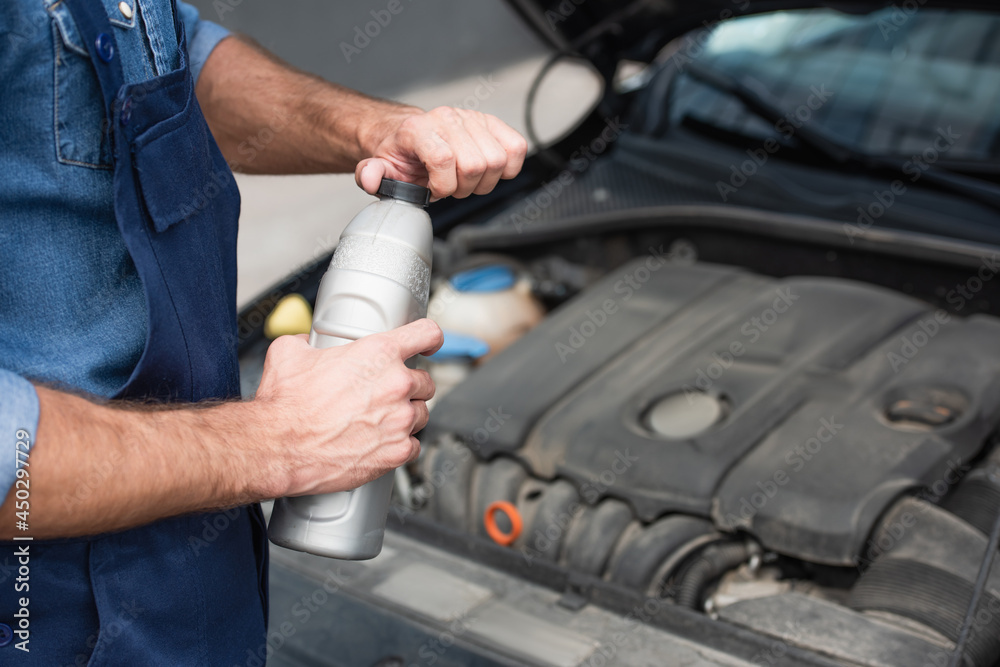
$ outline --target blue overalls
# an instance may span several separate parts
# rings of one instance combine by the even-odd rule
[[[144,286],[148,313],[148,335],[141,361],[116,397],[186,402],[237,397],[239,390],[236,344],[236,236],[240,199],[232,174],[211,135],[195,97],[193,80],[186,62],[186,40],[174,6],[181,61],[180,69],[140,84],[126,86],[106,8],[99,0],[64,0],[90,53],[103,95],[114,157],[114,206],[117,223]],[[267,601],[267,540],[261,508],[257,504],[224,512],[177,517],[132,530],[90,538],[31,543],[30,592],[14,594],[11,580],[0,594],[0,620],[10,623],[18,595],[30,597],[30,653],[17,652],[12,645],[0,649],[0,664],[55,666],[70,665],[152,667],[262,665],[265,648]],[[192,464],[179,459],[175,466]],[[5,544],[3,554],[14,552]]]

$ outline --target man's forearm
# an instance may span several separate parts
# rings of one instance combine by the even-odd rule
[[[91,535],[134,527],[161,518],[200,510],[233,506],[259,499],[268,493],[259,483],[266,475],[270,457],[244,440],[255,431],[263,433],[265,428],[254,429],[254,415],[248,404],[236,402],[192,409],[152,409],[112,407],[39,386],[40,416],[36,443],[29,458],[31,536],[37,539]],[[10,494],[0,512],[3,518],[0,539],[9,539],[13,530],[14,494]],[[240,437],[243,442],[229,442]]]
[[[428,186],[433,198],[458,197],[490,193],[500,179],[512,179],[519,173],[527,152],[527,141],[499,118],[473,110],[441,106],[426,112],[416,108],[369,97],[291,68],[240,37],[228,37],[219,42],[202,68],[195,91],[213,135],[235,171],[273,174],[355,172],[356,183],[368,192],[375,195],[383,176]]]
[[[216,140],[226,158],[236,170],[251,173],[320,173],[352,171],[357,162],[369,156],[384,136],[392,131],[408,116],[421,113],[419,109],[369,97],[291,68],[242,38],[233,36],[222,40],[213,51],[201,72],[196,89],[198,100]]]

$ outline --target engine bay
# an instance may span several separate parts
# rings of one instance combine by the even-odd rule
[[[702,613],[722,624],[739,626],[854,665],[932,665],[955,644],[987,542],[990,519],[1000,508],[1000,452],[994,446],[1000,415],[1000,320],[988,314],[936,307],[926,300],[849,278],[808,275],[777,277],[694,259],[696,243],[676,241],[652,245],[562,302],[536,327],[471,373],[436,404],[423,439],[412,512],[424,530],[440,529],[481,542],[494,541],[518,555],[505,566],[515,574],[544,562],[566,572],[570,582],[597,581]],[[1000,572],[994,567],[967,650],[972,665],[990,667],[1000,656]],[[569,293],[572,287],[552,290],[552,275],[579,275],[594,266],[565,267],[570,251],[547,257],[535,248],[530,257],[493,254],[482,260],[521,266],[543,293]],[[580,239],[573,241],[577,258],[588,253]]]
[[[342,587],[361,607],[381,609],[380,623],[444,624],[433,609],[449,596],[477,590],[488,612],[495,624],[468,631],[459,645],[485,664],[596,664],[609,646],[619,651],[617,664],[657,664],[656,658],[627,658],[614,627],[644,628],[637,650],[651,657],[681,638],[703,664],[916,666],[946,664],[956,644],[1000,503],[1000,296],[992,248],[885,230],[852,240],[833,223],[746,210],[668,207],[629,214],[589,215],[517,230],[499,215],[494,223],[458,229],[436,247],[430,315],[446,329],[493,332],[497,347],[477,362],[426,361],[439,386],[418,460],[397,478],[395,505],[389,516],[391,560],[376,558],[362,591]],[[240,315],[244,344],[241,363],[246,396],[252,395],[267,346],[260,325],[278,300],[291,293],[311,301],[326,260],[322,260]],[[1000,568],[992,567],[966,646],[966,665],[992,667],[1000,661]],[[319,581],[329,572],[328,561],[297,556],[282,563]],[[290,601],[309,586],[286,574],[284,581]],[[564,640],[574,649],[558,660],[546,658]],[[404,642],[401,656],[425,646]],[[486,594],[481,583],[506,577]],[[516,633],[507,625],[511,615],[521,615]],[[517,590],[535,588],[530,604]],[[317,648],[335,641],[314,637]]]

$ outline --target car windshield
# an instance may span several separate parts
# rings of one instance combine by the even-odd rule
[[[890,8],[866,15],[853,15],[825,9],[780,12],[729,20],[708,30],[699,62],[738,80],[742,85],[756,89],[788,111],[790,123],[806,121],[836,141],[863,154],[905,159],[933,152],[938,166],[979,175],[1000,174],[1000,15],[969,11]],[[693,119],[736,134],[762,139],[783,134],[775,125],[748,111],[740,101],[693,76],[680,76],[675,82],[670,113],[672,122]]]

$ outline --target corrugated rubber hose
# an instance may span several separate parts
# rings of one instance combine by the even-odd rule
[[[741,542],[718,544],[707,546],[683,571],[679,578],[675,600],[678,605],[698,610],[704,590],[710,583],[728,571],[738,566],[750,558],[752,550],[747,543]]]
[[[977,578],[956,646],[949,662],[949,667],[959,667],[962,663],[966,645],[978,607],[979,601],[985,588],[1000,541],[1000,511],[994,518],[983,562],[980,568]]]

